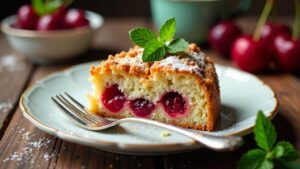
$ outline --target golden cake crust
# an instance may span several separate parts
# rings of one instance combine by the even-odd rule
[[[142,79],[147,79],[151,77],[153,73],[158,72],[167,72],[171,74],[179,74],[196,77],[194,78],[197,79],[197,85],[203,89],[205,97],[207,101],[208,112],[207,115],[207,125],[196,125],[188,122],[179,124],[173,121],[168,121],[168,123],[187,128],[202,130],[206,130],[211,131],[214,127],[220,112],[220,92],[218,80],[215,69],[214,64],[211,59],[207,56],[202,56],[198,58],[189,58],[183,53],[178,56],[174,57],[170,56],[165,59],[158,61],[146,63],[141,60],[142,48],[136,46],[132,48],[127,52],[122,52],[114,56],[110,55],[107,60],[102,62],[97,66],[93,66],[90,71],[91,76],[95,76],[99,74],[110,74],[113,72],[118,72],[118,74],[127,74],[131,76],[138,77]],[[99,113],[101,116],[115,118],[124,118],[125,116],[121,114],[114,114],[106,112],[98,112],[98,110],[94,110],[95,113]],[[203,54],[200,49],[196,44],[189,44],[189,52],[192,57],[194,52],[198,56],[199,54]],[[176,64],[172,64],[175,62]]]

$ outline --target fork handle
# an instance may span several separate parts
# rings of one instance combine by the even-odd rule
[[[147,119],[139,118],[131,117],[133,118],[126,118],[118,120],[118,123],[125,122],[134,122],[147,124],[164,128],[169,130],[186,136],[193,139],[194,140],[209,148],[220,151],[224,151],[233,150],[239,147],[243,144],[243,141],[241,137],[237,136],[219,136],[211,135],[203,133],[194,133],[181,128],[151,120]]]

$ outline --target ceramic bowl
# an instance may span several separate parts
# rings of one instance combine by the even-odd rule
[[[68,29],[43,32],[31,30],[25,30],[17,28],[12,27],[11,25],[16,22],[16,17],[15,15],[5,18],[1,23],[1,27],[2,31],[5,35],[11,47],[17,52],[26,57],[30,58],[33,62],[40,63],[49,63],[54,62],[61,61],[75,57],[87,50],[90,46],[90,45],[94,32],[102,26],[103,22],[103,17],[96,13],[90,11],[86,11],[86,16],[90,23],[89,26],[73,29]]]

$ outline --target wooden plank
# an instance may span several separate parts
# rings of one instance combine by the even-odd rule
[[[31,73],[33,68],[32,64],[27,61],[23,58],[16,54],[9,46],[7,42],[2,34],[0,34],[0,92],[0,115],[1,113],[0,120],[0,139],[1,139],[6,128],[13,114],[12,110],[14,109],[17,104],[20,95],[26,85]]]
[[[55,145],[60,143],[56,138],[45,133],[34,126],[27,120],[23,117],[22,113],[19,108],[18,108],[0,144],[0,168],[26,168],[30,169],[41,168],[47,168],[50,162],[56,158],[57,158],[57,150],[55,150]]]
[[[96,149],[78,145],[64,141],[61,147],[60,151],[60,155],[57,161],[56,168],[81,168],[85,169],[90,168],[106,168],[111,169],[115,168],[130,169],[134,169],[141,168],[150,169],[155,168],[155,163],[152,157],[146,156],[133,156],[117,154],[101,151]]]
[[[31,169],[40,168],[45,168],[50,165],[51,162],[56,161],[58,149],[55,149],[61,144],[61,140],[59,140],[55,137],[51,136],[40,130],[33,125],[27,120],[23,116],[20,108],[17,108],[16,112],[11,121],[1,141],[0,146],[0,168],[33,168]],[[57,66],[51,67],[37,68],[32,79],[30,83],[31,85],[40,79],[53,72],[64,69],[66,66]]]
[[[202,149],[191,152],[186,153],[167,156],[164,157],[164,164],[165,168],[170,169],[197,169],[201,168],[210,169],[234,168],[236,168],[237,164],[243,153],[245,153],[249,148],[254,146],[255,144],[253,140],[251,139],[252,135],[250,135],[246,137],[246,143],[243,147],[236,151],[230,152],[217,152],[207,149]]]

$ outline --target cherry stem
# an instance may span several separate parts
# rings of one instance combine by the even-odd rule
[[[298,36],[299,36],[300,22],[300,0],[295,0],[296,9],[295,14],[296,12],[295,16],[293,28],[292,37],[293,40],[297,40]]]
[[[273,6],[273,0],[266,0],[266,2],[264,8],[260,17],[253,36],[254,41],[258,41],[260,37],[261,33],[261,30],[264,25],[266,22]]]

